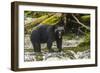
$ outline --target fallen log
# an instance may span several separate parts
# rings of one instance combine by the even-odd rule
[[[31,33],[31,31],[37,29],[39,26],[44,25],[56,25],[59,21],[60,18],[62,14],[61,13],[57,13],[53,15],[48,18],[47,18],[39,23],[37,24],[39,25],[35,25],[35,28],[33,25],[31,26],[32,25],[28,26],[32,28],[28,28],[27,26],[27,31],[26,29],[27,33]]]
[[[56,14],[48,18],[39,24],[46,25],[56,25],[56,23],[58,23],[60,18],[62,14],[60,13],[56,13]]]
[[[50,15],[45,15],[40,17],[29,23],[24,25],[25,30],[25,34],[26,33],[30,32],[28,30],[32,29],[33,27],[38,25],[39,24],[44,20],[53,15],[51,14],[52,15],[48,14]]]

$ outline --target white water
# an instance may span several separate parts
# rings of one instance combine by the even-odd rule
[[[90,50],[82,51],[84,52],[80,52],[74,53],[76,52],[72,51],[69,50],[68,52],[64,53],[65,52],[57,53],[43,53],[43,60],[46,61],[52,61],[61,60],[65,60],[78,59],[86,59],[90,58]],[[36,55],[32,52],[26,52],[25,55],[25,61],[36,61],[35,56]]]

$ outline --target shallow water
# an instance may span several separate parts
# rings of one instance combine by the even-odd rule
[[[41,61],[51,61],[62,60],[66,60],[79,59],[89,59],[90,57],[90,50],[82,51],[84,52],[79,52],[75,53],[74,51],[69,51],[71,50],[67,51],[65,54],[65,52],[55,53],[42,53],[42,56],[43,60]],[[24,59],[26,62],[31,61],[36,61],[36,56],[34,52],[25,52],[24,56],[25,54]]]

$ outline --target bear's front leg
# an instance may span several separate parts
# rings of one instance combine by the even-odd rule
[[[40,43],[35,43],[33,44],[34,48],[34,52],[41,52],[41,48]]]
[[[49,52],[53,52],[52,47],[52,42],[53,41],[49,40],[47,42],[47,47],[49,51]]]
[[[58,52],[61,52],[62,50],[62,39],[57,39],[56,42],[58,50]]]

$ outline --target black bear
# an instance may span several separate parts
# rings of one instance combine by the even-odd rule
[[[49,52],[53,52],[53,49],[50,47],[52,47],[52,43],[55,41],[56,41],[57,47],[59,50],[57,51],[61,52],[62,48],[62,36],[64,32],[64,28],[62,24],[60,25],[61,24],[57,24],[55,25],[42,25],[37,28],[38,29],[33,30],[31,36],[31,40],[34,50],[34,52],[41,52],[41,43],[47,43],[47,47],[49,51]]]

